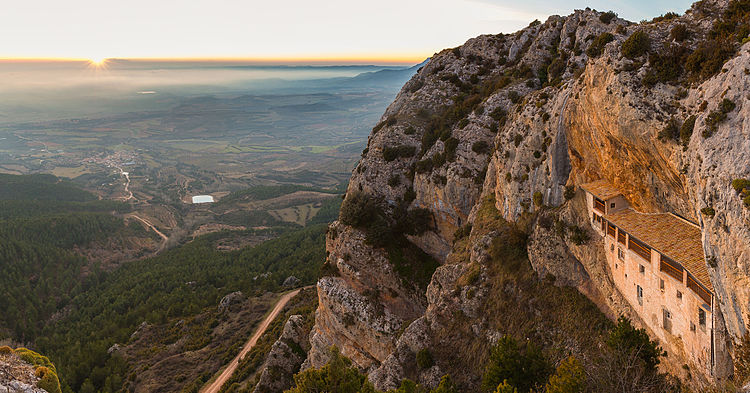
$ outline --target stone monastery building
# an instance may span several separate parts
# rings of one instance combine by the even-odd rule
[[[714,358],[714,322],[712,310],[714,293],[708,273],[702,245],[700,228],[693,223],[671,213],[641,213],[630,208],[629,203],[617,189],[605,181],[600,180],[580,186],[585,192],[590,221],[595,230],[603,237],[609,270],[615,285],[660,341],[671,343],[673,348],[682,348],[689,359],[709,373],[713,374]]]

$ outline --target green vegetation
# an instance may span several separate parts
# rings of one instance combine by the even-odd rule
[[[746,208],[750,209],[750,180],[744,179],[734,179],[731,184],[735,190],[743,200],[743,203]]]
[[[750,379],[750,332],[746,332],[741,339],[740,344],[735,347],[734,360],[734,379],[739,386],[744,386]]]
[[[681,42],[688,38],[690,34],[687,28],[684,24],[677,24],[671,29],[670,34],[670,39],[677,42]]]
[[[398,158],[408,158],[413,156],[416,152],[416,147],[408,145],[400,145],[393,147],[383,147],[383,158],[387,161],[392,161]]]
[[[614,36],[611,33],[605,32],[596,37],[592,42],[586,52],[588,56],[594,58],[600,56],[602,53],[606,44],[614,40]]]
[[[18,348],[14,350],[6,346],[0,347],[0,354],[7,354],[14,353],[20,357],[25,362],[33,366],[35,376],[39,378],[38,387],[43,389],[50,393],[61,393],[61,387],[56,368],[54,364],[47,357],[26,348]]]
[[[685,120],[680,128],[680,140],[683,146],[687,146],[688,145],[694,129],[696,119],[696,115],[691,115]]]
[[[709,217],[714,217],[715,215],[715,211],[713,207],[708,206],[701,209],[701,213]]]
[[[633,59],[639,57],[644,54],[650,50],[650,39],[647,33],[641,30],[638,30],[625,40],[622,45],[622,55],[630,59]]]
[[[531,342],[520,344],[513,338],[506,335],[492,348],[482,379],[482,390],[489,392],[494,391],[498,385],[506,383],[518,389],[519,393],[531,392],[535,388],[542,386],[552,372],[552,368],[538,347]]]
[[[334,190],[303,186],[292,184],[286,184],[284,185],[265,185],[255,186],[245,189],[233,192],[222,198],[213,205],[216,206],[221,206],[243,201],[254,201],[265,200],[279,197],[299,191],[311,191],[325,193],[341,193],[340,187]]]
[[[566,200],[570,200],[574,198],[576,193],[576,187],[573,185],[569,185],[571,186],[566,186],[564,192],[564,197]]]
[[[540,191],[536,191],[533,195],[533,202],[536,207],[541,207],[543,204],[543,196],[541,192]]]
[[[555,372],[550,378],[546,386],[546,393],[583,393],[586,386],[586,378],[585,371],[582,364],[574,356],[570,356],[561,363],[557,368]]]
[[[56,360],[64,381],[73,391],[83,391],[86,384],[97,390],[118,391],[126,377],[127,367],[122,358],[107,353],[107,349],[115,343],[125,343],[143,320],[153,325],[198,314],[207,307],[215,307],[224,295],[238,290],[250,296],[259,295],[267,291],[278,291],[286,277],[293,275],[301,280],[301,286],[315,282],[325,256],[324,243],[326,225],[320,224],[286,234],[257,246],[231,252],[216,251],[215,242],[226,235],[220,232],[203,236],[185,245],[165,252],[156,257],[131,262],[111,273],[97,277],[98,282],[72,301],[73,307],[69,315],[57,323],[46,326],[35,345]]]
[[[51,175],[32,175],[26,176],[0,175],[0,255],[0,292],[4,294],[0,300],[0,337],[7,335],[21,342],[33,340],[47,319],[58,310],[66,306],[74,296],[87,288],[96,277],[83,275],[88,262],[73,251],[73,247],[84,247],[93,242],[108,238],[143,233],[142,227],[136,223],[126,226],[122,220],[112,215],[112,211],[126,211],[130,208],[124,203],[97,201],[95,196]]]
[[[490,151],[490,146],[487,142],[483,141],[477,141],[472,144],[472,151],[473,151],[478,154],[488,154]]]
[[[307,393],[326,392],[349,393],[375,393],[376,391],[365,375],[361,374],[351,363],[351,361],[342,355],[335,346],[331,350],[331,360],[324,366],[319,369],[310,369],[298,374],[294,376],[295,387],[287,391],[287,393]]]
[[[706,127],[702,133],[703,138],[708,138],[712,136],[716,131],[718,129],[718,125],[727,119],[728,115],[731,111],[735,109],[736,104],[730,100],[725,98],[721,102],[716,110],[709,113],[705,120]]]
[[[599,17],[599,19],[602,23],[606,24],[609,24],[613,19],[617,17],[616,13],[612,11],[602,13]]]
[[[434,360],[432,354],[427,348],[423,348],[417,352],[416,357],[417,366],[421,369],[427,369],[431,368],[434,364]]]

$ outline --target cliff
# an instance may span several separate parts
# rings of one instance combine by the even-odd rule
[[[605,265],[603,245],[589,229],[585,204],[577,185],[602,178],[617,186],[637,209],[647,212],[671,211],[700,224],[711,280],[717,294],[717,360],[713,370],[691,366],[678,341],[660,343],[669,354],[663,361],[664,369],[698,384],[730,375],[732,346],[745,331],[750,308],[750,268],[745,262],[750,252],[750,213],[731,185],[733,179],[750,177],[750,43],[740,44],[747,24],[747,3],[703,0],[682,15],[669,15],[639,25],[589,9],[535,23],[513,34],[483,35],[434,55],[403,88],[373,130],[361,160],[352,174],[340,221],[328,228],[326,274],[317,284],[319,303],[306,367],[326,364],[329,346],[336,345],[382,389],[393,388],[405,377],[433,387],[444,373],[451,373],[465,389],[477,386],[488,347],[504,334],[533,336],[559,351],[585,355],[591,353],[585,332],[598,327],[597,314],[579,298],[582,293],[608,318],[626,314],[641,326],[640,317],[615,288]],[[511,227],[520,228],[533,273],[511,267],[504,244],[514,243]],[[357,203],[372,211],[365,223],[343,218]],[[414,365],[417,351],[430,350],[436,363],[427,369]],[[422,216],[429,212],[428,224],[412,218]],[[569,321],[591,315],[592,321]],[[430,256],[419,255],[414,246]]]

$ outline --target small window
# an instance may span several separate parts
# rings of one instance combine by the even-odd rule
[[[690,322],[690,331],[695,332],[696,330],[696,325],[692,322]]]
[[[701,308],[699,308],[698,311],[698,316],[699,324],[703,330],[706,326],[706,311]]]
[[[614,248],[614,244],[611,244],[610,246],[610,250],[613,251],[614,251],[615,247]]]
[[[645,274],[645,267],[643,265],[639,265],[639,273],[644,274]]]
[[[659,287],[661,291],[664,291],[665,289],[665,283],[663,279],[660,279],[660,282]]]
[[[618,257],[620,260],[624,260],[625,259],[625,255],[622,249],[618,248]]]
[[[610,204],[610,208],[615,208],[615,203],[613,202],[611,203]]]
[[[678,299],[682,299],[682,292],[678,290],[677,289],[676,296]]]
[[[643,291],[641,286],[639,285],[637,285],[637,297],[639,305],[642,305],[643,303]]]
[[[666,309],[663,309],[663,328],[667,331],[671,333],[672,331],[672,316],[670,311]]]

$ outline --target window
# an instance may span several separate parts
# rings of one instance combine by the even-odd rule
[[[698,310],[698,314],[699,326],[700,324],[702,330],[705,330],[706,326],[706,311],[701,308],[699,308]]]
[[[610,251],[614,252],[615,246],[614,248],[614,244],[611,244],[610,247]]]
[[[663,279],[660,279],[659,288],[662,292],[665,290],[665,283]]]
[[[690,322],[690,331],[695,332],[696,330],[696,325],[692,322]]]
[[[643,265],[639,265],[639,273],[644,274],[645,274],[645,267]]]
[[[677,289],[676,296],[678,299],[682,299],[682,292],[678,290]]]
[[[642,305],[643,303],[643,291],[641,286],[639,285],[637,285],[637,297],[639,305]]]
[[[611,203],[610,204],[610,208],[615,208],[615,203],[613,202]]]
[[[670,311],[666,309],[663,309],[663,328],[667,331],[671,333],[672,331],[672,322],[671,320],[672,316]]]
[[[605,213],[605,202],[597,198],[594,198],[594,209],[595,209],[602,213]]]
[[[622,249],[618,248],[618,254],[617,252],[618,257],[620,260],[624,260],[625,259],[625,255]]]

